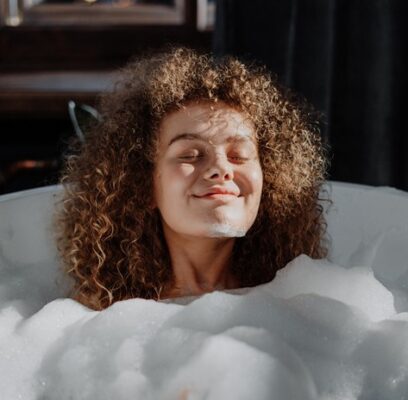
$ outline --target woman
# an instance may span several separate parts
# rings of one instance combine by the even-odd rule
[[[68,157],[62,179],[66,190],[63,205],[58,215],[58,243],[66,272],[74,278],[73,298],[91,308],[101,310],[120,300],[138,297],[156,300],[204,293],[215,290],[255,286],[272,280],[278,270],[301,253],[320,259],[326,254],[323,238],[325,223],[318,200],[321,185],[325,177],[326,162],[316,123],[307,107],[299,103],[261,68],[245,65],[232,57],[218,61],[187,48],[172,48],[130,63],[122,72],[122,76],[114,91],[103,96],[101,103],[102,122],[90,130],[84,145]]]

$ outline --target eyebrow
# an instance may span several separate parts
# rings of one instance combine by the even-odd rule
[[[197,140],[205,142],[207,142],[207,140],[206,139],[201,136],[203,135],[192,133],[181,133],[170,140],[168,147],[175,142],[179,140]],[[239,142],[243,143],[247,142],[251,142],[256,145],[256,140],[252,137],[244,135],[233,135],[227,137],[226,140],[227,143],[235,143]]]

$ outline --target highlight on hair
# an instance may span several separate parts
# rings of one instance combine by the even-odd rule
[[[319,196],[325,178],[327,163],[316,119],[308,106],[284,88],[262,67],[243,63],[232,57],[217,59],[184,47],[173,47],[132,61],[121,71],[120,78],[112,92],[102,95],[99,109],[104,120],[91,128],[83,145],[72,144],[61,177],[64,194],[55,218],[56,240],[65,271],[75,282],[70,296],[92,309],[101,310],[120,300],[132,298],[159,299],[165,288],[170,287],[173,275],[167,246],[163,235],[159,211],[151,207],[153,191],[153,172],[158,130],[161,121],[165,115],[193,101],[223,102],[247,115],[255,126],[264,181],[260,207],[257,218],[245,237],[237,238],[233,249],[232,272],[243,288],[271,281],[278,270],[302,253],[314,258],[324,257],[327,252],[324,241],[326,225]]]

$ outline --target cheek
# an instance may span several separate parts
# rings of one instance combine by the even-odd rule
[[[263,181],[263,176],[261,168],[260,167],[251,172],[251,179],[255,186],[260,187],[258,186],[262,187]]]
[[[196,171],[196,167],[195,166],[191,164],[184,163],[179,165],[176,172],[175,172],[179,178],[184,179],[191,179]]]
[[[255,167],[249,171],[248,172],[246,176],[247,176],[247,180],[249,187],[249,191],[255,195],[260,198],[262,192],[263,182],[263,174],[260,165],[256,167]]]
[[[174,166],[168,167],[158,169],[155,180],[156,195],[159,197],[164,196],[174,195],[179,192],[184,190],[194,178],[195,170],[194,166],[189,164],[175,164]]]
[[[260,204],[262,195],[263,181],[263,173],[261,167],[257,168],[254,168],[248,176],[248,179],[250,187],[250,191],[251,195],[250,195],[246,204],[248,212],[247,217],[248,227],[252,226],[258,214]]]

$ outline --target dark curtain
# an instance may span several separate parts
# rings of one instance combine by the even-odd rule
[[[386,185],[408,190],[408,135],[406,119],[408,115],[403,104],[407,86],[408,67],[407,62],[407,0],[220,0],[216,2],[217,12],[213,49],[216,55],[232,54],[244,60],[254,60],[265,65],[278,76],[279,81],[303,96],[323,113],[322,134],[329,146],[331,163],[329,179],[374,185]]]

